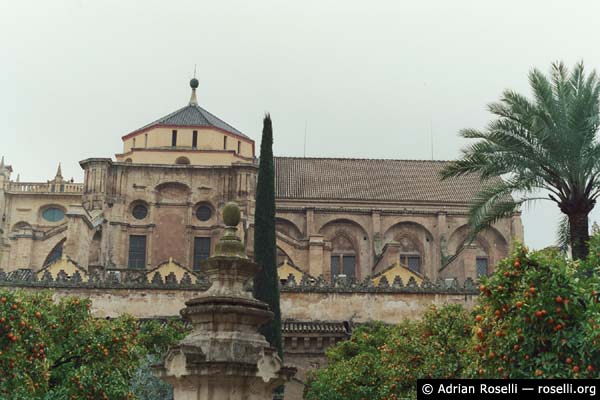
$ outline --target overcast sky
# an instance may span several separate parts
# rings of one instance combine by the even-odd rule
[[[0,153],[24,181],[44,181],[54,176],[58,162],[62,162],[63,176],[83,181],[78,161],[90,157],[112,157],[122,149],[121,136],[188,103],[189,80],[197,63],[198,103],[256,140],[258,147],[263,113],[269,111],[273,117],[276,155],[303,156],[305,128],[307,132],[306,156],[324,157],[432,159],[450,159],[456,158],[465,142],[456,135],[462,127],[482,128],[491,119],[485,105],[496,100],[507,87],[528,94],[527,72],[535,66],[547,72],[552,62],[559,59],[570,65],[582,59],[589,68],[600,68],[599,1],[470,1],[464,0],[440,1],[321,1],[116,1],[60,0],[35,2],[0,0]],[[526,242],[537,248],[553,243],[559,214],[551,203],[541,202],[524,211]],[[600,212],[595,211],[592,218],[600,221]]]

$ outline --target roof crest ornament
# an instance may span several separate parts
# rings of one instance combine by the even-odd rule
[[[196,78],[196,64],[194,67],[194,75],[192,79],[190,81],[190,86],[192,89],[192,91],[189,103],[190,106],[197,106],[198,104],[196,94],[196,90],[199,86],[199,82]]]

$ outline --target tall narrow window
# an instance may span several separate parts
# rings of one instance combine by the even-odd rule
[[[336,256],[331,256],[331,260],[330,264],[331,268],[331,279],[334,280],[335,276],[339,275],[339,269],[340,271],[339,263],[340,259],[339,255],[334,255]]]
[[[241,143],[242,142],[238,141],[237,148],[237,154],[240,154],[241,152]]]
[[[198,271],[200,267],[200,262],[210,257],[210,245],[211,245],[209,237],[194,237],[194,261],[193,263],[195,271]]]
[[[197,148],[197,139],[198,133],[195,129],[193,132],[192,142],[192,146],[193,148]]]
[[[420,272],[421,260],[421,259],[420,255],[416,254],[401,254],[400,257],[400,263],[405,266],[406,266],[411,270],[415,272]]]
[[[128,267],[130,268],[141,269],[145,268],[146,260],[146,236],[142,235],[129,235],[129,252]]]
[[[486,257],[477,257],[476,260],[477,278],[483,277],[488,275],[488,258]]]
[[[148,135],[146,132],[145,136],[144,147],[147,148],[148,144]]]
[[[177,130],[173,130],[172,133],[172,147],[176,147],[177,145]]]
[[[134,137],[133,140],[132,148],[135,148],[136,146],[136,140]]]
[[[352,242],[346,237],[342,235],[339,235],[332,240],[331,271],[331,277],[332,281],[339,275],[344,275],[351,281],[355,279],[356,275],[356,263],[357,265],[356,254]]]
[[[344,275],[350,280],[354,280],[356,273],[356,258],[354,255],[344,254],[336,254],[331,256],[331,279],[334,280],[336,276],[340,275]]]
[[[224,136],[223,145],[223,149],[226,150],[227,148],[227,136]]]

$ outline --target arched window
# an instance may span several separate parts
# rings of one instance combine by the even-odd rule
[[[46,258],[44,262],[44,266],[48,265],[61,258],[62,256],[65,239],[63,239],[53,248]]]
[[[400,246],[400,258],[399,263],[407,267],[411,270],[415,272],[421,272],[421,268],[422,260],[419,248],[414,241],[406,237],[399,240]]]
[[[176,159],[175,163],[179,165],[188,165],[190,164],[190,160],[186,157],[182,156]]]
[[[356,252],[352,243],[345,235],[338,235],[332,240],[331,267],[331,279],[334,280],[336,276],[344,275],[351,280],[356,279],[356,264],[357,266]]]
[[[15,232],[23,231],[32,230],[32,229],[31,225],[26,222],[22,221],[23,222],[19,222],[13,226],[12,230]]]
[[[476,278],[479,279],[482,277],[488,276],[489,272],[489,258],[487,253],[478,241],[475,243],[477,247],[476,252]]]

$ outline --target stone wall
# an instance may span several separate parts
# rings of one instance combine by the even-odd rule
[[[443,278],[456,278],[461,282],[468,278],[477,279],[476,262],[477,257],[486,258],[491,272],[498,261],[507,256],[514,240],[522,240],[523,236],[519,213],[499,221],[492,227],[480,233],[471,246],[464,246],[468,232],[468,207],[464,205],[450,206],[446,204],[434,205],[416,202],[409,204],[382,203],[375,201],[352,203],[341,201],[315,201],[307,199],[277,199],[277,245],[290,261],[301,270],[315,277],[321,275],[328,280],[331,273],[330,261],[332,255],[346,253],[356,256],[356,277],[361,280],[387,267],[398,260],[401,254],[420,256],[420,273],[432,280]]]
[[[326,364],[325,352],[327,348],[349,337],[353,325],[375,320],[393,324],[407,318],[419,318],[427,308],[434,304],[461,304],[467,308],[473,307],[478,292],[470,280],[466,285],[459,286],[457,281],[432,283],[424,280],[420,286],[412,278],[405,286],[398,276],[390,282],[383,276],[375,286],[370,280],[362,283],[354,283],[341,280],[329,283],[322,279],[312,281],[305,275],[298,283],[293,279],[289,279],[280,287],[285,357],[286,363],[298,369],[295,378],[286,385],[286,400],[301,400],[307,373]],[[100,279],[93,273],[88,281],[81,281],[78,275],[69,276],[62,270],[53,278],[48,273],[39,281],[32,270],[13,271],[7,274],[0,270],[0,288],[21,289],[35,291],[45,289],[54,291],[56,297],[75,296],[90,298],[92,302],[92,313],[99,318],[114,317],[127,313],[141,319],[151,319],[178,316],[186,301],[196,297],[208,288],[207,281],[200,276],[194,283],[184,279],[177,280],[157,274],[150,280],[135,282],[127,278],[129,274],[117,274],[112,272]]]
[[[378,287],[308,286],[281,287],[281,308],[283,318],[287,320],[314,321],[350,321],[354,323],[361,323],[375,320],[390,323],[396,323],[406,318],[418,318],[430,305],[461,304],[468,308],[472,308],[477,292],[472,288],[452,288],[444,289],[437,287],[385,287],[387,280]],[[152,318],[178,316],[186,301],[193,298],[206,289],[206,285],[202,283],[189,285],[171,284],[142,284],[111,282],[52,282],[9,279],[0,277],[0,287],[21,288],[28,290],[50,289],[54,291],[57,297],[66,296],[76,296],[90,298],[93,303],[93,313],[98,317],[116,317],[122,314],[130,314],[138,318]]]

